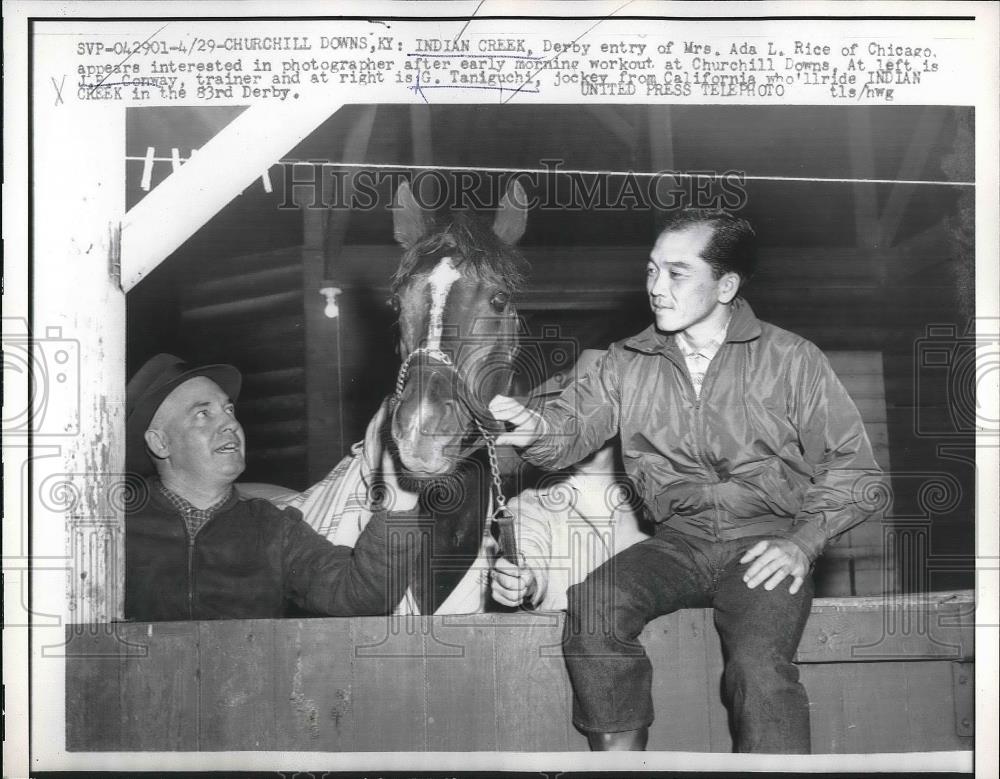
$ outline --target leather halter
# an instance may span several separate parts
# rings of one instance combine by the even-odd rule
[[[474,402],[475,396],[468,384],[459,372],[457,366],[447,353],[439,349],[430,347],[419,347],[410,353],[403,361],[398,372],[392,401],[394,408],[399,403],[406,383],[411,364],[416,357],[425,356],[449,368],[454,374],[459,385],[459,390],[457,398],[467,410],[472,420],[481,433],[488,431],[503,432],[503,425],[494,419],[487,408]]]
[[[516,565],[520,564],[515,531],[513,525],[513,516],[508,508],[503,490],[495,444],[495,438],[486,425],[493,421],[486,418],[486,424],[480,419],[481,413],[474,408],[470,400],[473,396],[453,361],[448,354],[439,349],[428,347],[419,347],[410,353],[403,361],[398,372],[394,393],[391,400],[391,408],[393,412],[398,408],[412,361],[420,355],[425,355],[443,364],[451,369],[460,383],[462,391],[458,393],[459,399],[466,407],[486,446],[491,475],[495,509],[492,518],[501,555],[510,562]],[[459,455],[466,455],[472,449],[467,449]]]

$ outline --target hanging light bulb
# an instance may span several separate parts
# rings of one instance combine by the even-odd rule
[[[320,294],[323,295],[326,301],[326,305],[324,309],[324,313],[327,318],[334,319],[339,316],[339,308],[337,300],[338,296],[342,293],[342,289],[337,287],[324,287],[319,290]]]

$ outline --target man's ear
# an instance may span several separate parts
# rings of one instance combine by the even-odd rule
[[[163,431],[151,428],[144,433],[144,437],[148,450],[158,459],[166,459],[169,453],[167,437]]]
[[[731,272],[723,275],[718,282],[718,301],[723,304],[728,304],[734,299],[739,290],[741,281],[739,274]]]

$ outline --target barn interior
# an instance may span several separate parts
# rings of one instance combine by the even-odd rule
[[[860,409],[891,487],[879,517],[844,542],[825,594],[858,595],[972,588],[974,584],[975,435],[974,118],[972,109],[934,106],[354,105],[340,109],[210,220],[127,294],[127,374],[157,352],[168,351],[195,363],[230,362],[243,370],[246,385],[237,408],[249,441],[246,479],[302,489],[328,472],[362,434],[381,398],[390,392],[398,368],[392,311],[384,304],[401,251],[393,239],[391,196],[400,176],[439,184],[446,196],[427,195],[446,209],[456,191],[488,217],[515,174],[542,204],[532,209],[520,247],[531,269],[516,303],[536,359],[528,384],[566,369],[567,354],[608,344],[645,328],[651,321],[642,282],[646,256],[670,208],[696,197],[725,198],[755,225],[760,247],[758,272],[744,293],[760,318],[801,334],[826,350]],[[127,123],[127,205],[129,209],[240,113],[242,108],[128,108]],[[658,198],[649,198],[649,173],[672,170],[686,175],[662,179]],[[335,317],[322,289],[338,288]]]

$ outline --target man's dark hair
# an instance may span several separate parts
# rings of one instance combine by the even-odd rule
[[[686,208],[675,214],[668,220],[661,233],[673,232],[704,223],[712,228],[712,236],[702,253],[702,258],[710,265],[716,278],[730,272],[738,273],[743,287],[753,275],[756,265],[755,232],[748,221],[724,210],[710,209]]]

